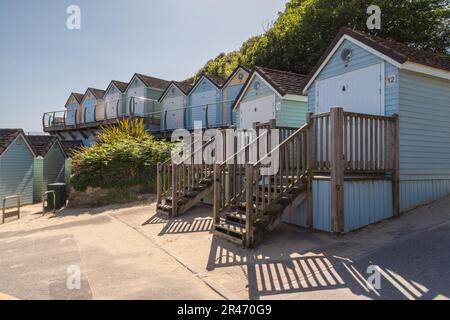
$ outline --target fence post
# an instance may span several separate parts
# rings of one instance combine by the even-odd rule
[[[343,147],[343,108],[339,107],[335,107],[330,109],[331,141],[331,166],[330,170],[331,180],[331,213],[332,231],[336,233],[344,233],[344,170]]]
[[[174,162],[172,165],[172,214],[171,218],[173,218],[177,216],[177,184],[178,180],[177,175],[177,166]]]
[[[392,153],[393,163],[393,172],[392,176],[393,204],[394,216],[400,216],[400,211],[399,192],[400,194],[399,185],[399,119],[398,115],[394,115],[394,121],[393,132],[392,147],[393,155]]]
[[[252,163],[248,163],[245,165],[246,189],[245,187],[246,197],[246,226],[245,231],[246,229],[245,240],[245,247],[249,248],[253,247],[254,242],[253,227],[254,218],[253,195],[254,197],[253,188],[253,182],[254,168]]]
[[[214,165],[214,178],[213,182],[214,186],[214,205],[213,209],[214,215],[214,223],[219,225],[220,221],[220,204],[221,186],[221,182],[219,178],[220,174],[219,169],[220,171],[220,165],[216,163]]]
[[[161,204],[162,202],[162,182],[161,180],[162,176],[161,167],[162,167],[161,163],[158,162],[157,165],[157,194],[156,192],[157,198],[157,204]]]
[[[307,207],[307,227],[313,227],[313,195],[312,191],[313,169],[313,141],[314,143],[313,136],[313,121],[312,117],[313,113],[308,113],[307,116],[308,129],[307,134],[307,146],[305,149],[306,153],[307,169],[307,183],[306,187]]]

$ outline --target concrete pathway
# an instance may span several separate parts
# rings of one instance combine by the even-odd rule
[[[399,218],[390,220],[354,233],[339,237],[282,224],[255,249],[245,250],[211,235],[212,220],[210,207],[199,207],[182,217],[170,220],[155,213],[155,204],[150,202],[135,205],[110,207],[93,210],[69,210],[45,216],[30,213],[21,219],[0,226],[0,270],[7,271],[0,274],[0,293],[27,299],[279,299],[448,299],[450,295],[450,257],[450,196],[439,201],[406,214]],[[80,268],[81,290],[69,290],[72,276]]]
[[[68,211],[59,216],[31,215],[23,219],[0,226],[0,290],[3,294],[25,299],[218,299],[223,298],[204,283],[200,278],[142,235],[106,213],[78,215],[75,211],[72,216]],[[80,269],[80,290],[76,289],[77,283],[72,276],[77,274]],[[69,291],[67,284],[69,280],[69,288],[76,288]]]

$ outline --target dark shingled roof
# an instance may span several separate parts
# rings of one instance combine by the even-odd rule
[[[306,83],[306,76],[304,75],[283,71],[259,67],[255,67],[255,72],[257,73],[272,86],[283,96],[287,94],[298,95],[303,95],[302,91]]]
[[[159,100],[161,103],[163,99],[171,86],[171,84],[173,84],[186,95],[189,93],[192,88],[192,87],[189,83],[185,82],[171,81],[169,86],[167,86],[167,87],[159,99]]]
[[[398,62],[403,64],[404,62],[409,61],[444,70],[450,71],[450,55],[441,55],[428,51],[413,48],[404,43],[386,39],[364,33],[364,32],[354,30],[347,28],[342,28],[340,32],[341,37],[344,34],[349,35],[393,59]]]
[[[330,45],[314,68],[311,70],[307,81],[309,82],[343,36],[347,35],[361,42],[401,64],[409,61],[415,63],[443,70],[450,71],[450,55],[441,55],[428,51],[413,48],[404,43],[375,36],[359,31],[344,27],[343,27]]]
[[[164,90],[170,85],[170,81],[168,81],[161,79],[156,78],[136,73],[135,75],[148,87]]]
[[[224,85],[225,81],[225,80],[219,77],[211,75],[204,75],[206,78],[213,82],[216,86],[220,88]]]
[[[15,140],[17,136],[24,133],[22,129],[0,129],[0,155],[6,150],[11,143]]]
[[[102,99],[105,94],[105,91],[100,89],[91,88],[87,89],[92,92],[92,93],[96,99]]]
[[[173,81],[173,82],[184,94],[188,94],[192,87],[192,85],[188,83],[184,82]]]
[[[77,140],[75,141],[61,141],[61,144],[65,153],[67,156],[68,157],[73,157],[75,153],[81,150],[84,145],[82,141]]]
[[[127,87],[128,87],[128,83],[115,80],[112,80],[112,83],[123,93],[125,92]]]
[[[43,157],[46,155],[53,145],[58,139],[56,136],[44,135],[29,135],[27,138],[34,149],[37,156],[39,156]]]
[[[83,101],[84,94],[76,93],[72,93],[72,94],[79,104],[80,102],[81,104],[82,99]]]

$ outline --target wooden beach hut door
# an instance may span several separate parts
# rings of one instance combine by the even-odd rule
[[[383,87],[384,72],[382,63],[371,66],[326,79],[317,82],[317,90],[316,95],[317,99],[316,110],[317,113],[329,112],[331,107],[336,106],[343,107],[345,111],[350,112],[378,115],[384,115],[384,85]]]
[[[183,95],[178,97],[168,98],[163,101],[163,111],[167,111],[166,118],[166,129],[170,130],[175,129],[184,128],[184,111],[183,105],[184,99]]]
[[[265,97],[255,100],[247,102],[241,103],[240,110],[240,128],[246,129],[253,128],[253,123],[257,122],[264,123],[268,123],[270,120],[275,119],[275,95],[270,95]]]

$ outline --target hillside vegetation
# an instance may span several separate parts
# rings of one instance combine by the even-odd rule
[[[450,6],[448,0],[307,0],[291,0],[286,5],[284,12],[279,13],[278,18],[264,34],[251,38],[244,42],[239,50],[228,53],[221,53],[216,58],[209,61],[191,80],[197,79],[202,72],[226,79],[238,64],[242,64],[250,68],[255,65],[299,73],[306,75],[317,62],[338,32],[340,28],[344,26],[367,32],[366,22],[368,17],[367,8],[372,4],[377,4],[382,10],[382,21],[381,30],[374,30],[369,33],[405,43],[411,46],[432,51],[441,54],[448,54],[450,47]]]

